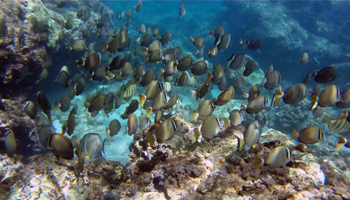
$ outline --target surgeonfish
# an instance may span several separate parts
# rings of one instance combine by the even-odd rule
[[[277,167],[281,167],[284,166],[291,161],[291,152],[288,147],[283,146],[280,146],[276,147],[270,151],[265,159],[265,160],[261,158],[258,156],[256,156],[254,162],[252,166],[252,168],[256,168],[264,164],[265,164],[273,168]]]
[[[253,60],[249,60],[244,67],[243,74],[243,76],[248,76],[253,73],[254,69],[254,66],[255,64]]]
[[[230,124],[233,126],[237,126],[241,124],[244,118],[243,117],[241,111],[237,109],[233,109],[230,113],[229,120],[230,120]]]
[[[174,137],[175,133],[177,130],[177,125],[174,119],[170,118],[166,120],[156,129],[155,133],[156,139],[158,143],[162,143],[166,142],[172,138]]]
[[[328,83],[334,81],[336,77],[336,68],[332,67],[333,66],[323,67],[320,71],[319,70],[314,78],[315,81],[319,83]]]
[[[59,102],[55,101],[54,111],[55,110],[59,109],[58,108],[63,112],[64,112],[68,111],[71,105],[71,99],[70,95],[66,94],[68,95],[65,95],[61,98]]]
[[[221,123],[218,117],[214,115],[209,115],[208,117],[204,119],[200,130],[202,137],[208,140],[212,139],[213,138],[218,135],[219,132],[221,127]]]
[[[80,148],[83,148],[85,155],[85,157],[93,161],[103,158],[101,152],[104,151],[104,144],[101,139],[100,135],[96,133],[86,133],[82,138],[80,142]]]
[[[204,41],[203,37],[199,36],[193,39],[191,36],[190,41],[194,43],[193,44],[194,46],[200,48],[198,47],[203,47],[204,43]]]
[[[346,90],[341,93],[341,101],[337,102],[337,105],[336,103],[337,107],[339,107],[344,108],[349,107],[350,103],[350,89],[348,89]]]
[[[291,139],[299,138],[298,139],[299,141],[305,144],[314,144],[323,140],[324,138],[324,133],[319,127],[315,126],[310,126],[305,128],[298,133],[295,129],[293,131],[293,135]]]
[[[24,107],[24,110],[27,115],[32,119],[36,119],[35,118],[37,114],[37,108],[35,104],[31,101],[27,101]]]
[[[5,137],[5,144],[6,148],[7,156],[11,158],[15,158],[13,157],[15,156],[17,147],[15,135],[13,131],[11,130],[10,130],[6,132]]]
[[[244,105],[240,106],[243,108],[240,110],[244,110],[248,113],[257,113],[265,109],[268,105],[268,101],[266,97],[262,95],[260,95],[250,102],[246,106]]]
[[[266,74],[264,79],[263,82],[266,89],[273,89],[280,86],[281,80],[281,76],[279,72],[275,70],[276,71],[269,72],[271,73]]]
[[[244,133],[244,139],[243,150],[247,152],[253,147],[254,148],[255,148],[257,143],[258,143],[260,136],[260,125],[258,121],[254,121],[250,124],[249,124],[245,132]]]
[[[134,135],[137,131],[139,126],[139,122],[138,118],[135,113],[131,113],[128,117],[127,126],[127,132],[129,136]]]
[[[106,126],[106,135],[107,135],[111,137],[112,137],[116,135],[117,135],[121,128],[121,124],[120,123],[117,119],[113,119],[110,123],[108,129]]]
[[[299,61],[301,65],[305,65],[308,61],[309,57],[307,52],[305,52],[300,56]]]
[[[48,144],[48,139],[52,133],[48,126],[46,125],[40,125],[36,130],[36,136],[37,140],[41,146],[44,146],[42,147],[47,148]]]
[[[320,93],[318,101],[318,105],[322,106],[323,107],[327,107],[332,106],[341,100],[340,91],[339,87],[335,85],[329,85]]]
[[[341,117],[334,119],[330,119],[327,115],[323,118],[322,123],[327,123],[330,130],[334,131],[339,133],[348,131],[350,128],[350,122],[348,122],[346,117]]]
[[[245,55],[244,53],[240,53],[235,56],[234,57],[232,61],[229,61],[229,68],[231,68],[233,70],[237,70],[241,68],[242,67],[242,63],[243,63],[245,59]]]
[[[249,41],[248,46],[247,44],[248,49],[255,51],[259,51],[261,46],[261,40],[257,39],[252,39],[254,40]]]
[[[203,119],[207,117],[212,114],[216,107],[215,106],[214,102],[209,100],[203,100],[199,105],[197,111],[197,113],[191,113],[192,116],[195,122],[196,122],[198,118],[201,119]]]
[[[348,134],[347,138],[344,138],[340,136],[339,138],[338,136],[338,142],[335,148],[336,153],[338,151],[344,146],[348,148],[350,148],[350,142],[349,144],[350,138],[350,134]]]
[[[49,101],[46,96],[44,92],[40,91],[37,94],[37,103],[39,106],[43,111],[47,117],[50,123],[52,122],[51,117],[51,106]]]
[[[227,103],[228,103],[232,100],[235,93],[235,91],[233,87],[234,86],[229,86],[225,91],[220,94],[214,102],[215,105],[221,106],[226,104]]]
[[[223,51],[228,48],[230,44],[231,34],[229,33],[225,33],[225,35],[224,33],[220,39],[220,41],[217,45],[219,50],[222,51]]]
[[[185,0],[182,0],[182,1],[179,8],[179,14],[180,18],[184,17],[186,13],[186,9]]]
[[[278,88],[272,98],[271,105],[271,106],[276,107],[278,107],[280,103],[282,100],[283,95],[284,95],[281,88],[280,86],[279,90]]]
[[[55,156],[61,157],[61,158],[69,160],[73,159],[74,155],[74,151],[73,146],[69,138],[61,134],[55,133],[53,134],[51,134],[48,139],[48,147],[52,152]]]

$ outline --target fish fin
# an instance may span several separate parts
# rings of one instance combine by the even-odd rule
[[[284,94],[280,88],[278,90],[277,88],[276,94],[276,98],[281,98],[285,95]]]
[[[110,132],[108,128],[106,127],[105,131],[106,135],[110,136]]]
[[[8,99],[1,99],[1,101],[0,99],[1,103],[5,103],[6,104],[10,102],[12,100]]]
[[[102,46],[102,52],[105,52],[108,48],[108,44],[104,43]]]
[[[67,129],[67,125],[65,123],[62,127],[62,135],[66,133]]]
[[[148,52],[148,48],[143,46],[142,47],[142,55],[144,55]]]
[[[322,123],[330,123],[331,121],[331,120],[328,115],[327,115],[323,118]]]
[[[197,113],[191,113],[192,116],[194,120],[194,122],[196,122],[199,116],[199,114]]]
[[[149,119],[150,116],[152,111],[152,107],[148,107],[147,109],[146,107],[146,114]]]
[[[254,144],[252,147],[254,150],[257,146],[257,144]]]
[[[246,110],[246,108],[247,106],[243,104],[242,103],[240,112],[244,110]]]
[[[252,168],[258,168],[258,167],[263,165],[264,164],[264,160],[258,156],[256,155],[254,158],[253,165],[252,163]]]
[[[249,94],[245,92],[243,92],[244,99],[248,99],[249,98]]]
[[[191,91],[191,99],[196,93],[196,91],[192,90]]]
[[[196,50],[195,54],[196,56],[199,52],[200,51]]]
[[[85,62],[84,64],[84,60],[76,60],[77,66],[79,68],[83,66],[84,66]]]
[[[344,137],[339,137],[338,139],[338,143],[335,148],[336,153],[338,151],[348,142],[347,139],[343,138]]]
[[[207,75],[207,83],[211,83],[210,82],[213,76],[212,74],[208,72]]]
[[[264,85],[265,84],[267,80],[265,76],[262,81],[261,85]]]
[[[68,84],[69,85],[69,89],[71,89],[73,85],[73,81],[71,79]]]
[[[210,50],[207,50],[207,55],[210,54]]]
[[[313,95],[311,101],[312,102],[308,105],[310,106],[310,110],[313,110],[317,107],[318,103],[318,97],[319,96]]]
[[[345,110],[343,112],[339,117],[339,119],[342,119],[347,118],[348,114],[348,112],[349,111]]]
[[[141,108],[143,107],[146,100],[146,96],[144,95],[139,95],[139,97]]]
[[[146,136],[147,140],[150,148],[151,147],[153,146],[155,142],[155,138],[154,135],[148,132],[147,131]]]
[[[190,36],[190,41],[193,42],[195,40],[191,37]]]
[[[215,33],[211,30],[209,30],[209,36],[213,35]]]
[[[60,105],[56,100],[54,103],[54,111],[58,109],[60,106]]]
[[[197,142],[200,136],[200,132],[198,128],[195,128],[194,131],[194,137],[192,139],[192,144],[196,142],[196,140]]]
[[[291,140],[292,140],[298,137],[298,133],[294,128],[293,132]]]
[[[85,155],[85,158],[89,159],[91,158],[87,155]]]
[[[223,116],[224,124],[226,129],[230,127],[230,122],[228,118],[224,117]]]

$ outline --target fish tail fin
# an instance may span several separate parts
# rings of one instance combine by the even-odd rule
[[[62,127],[62,135],[66,133],[67,129],[67,125],[64,124]]]
[[[308,105],[310,106],[310,110],[313,110],[317,107],[318,103],[318,97],[319,96],[313,95],[311,101],[312,102]]]
[[[267,80],[265,76],[262,81],[261,85],[264,85],[265,84]]]
[[[191,91],[191,99],[196,93],[196,91],[192,90]]]
[[[338,151],[348,142],[347,139],[343,138],[344,137],[339,137],[338,139],[338,143],[335,148],[336,153]]]
[[[278,90],[277,88],[276,94],[276,98],[281,98],[285,95],[284,94],[280,88]]]
[[[71,79],[68,84],[69,85],[69,89],[71,89],[73,85],[73,81]]]
[[[107,136],[110,136],[110,133],[109,128],[106,127],[105,132]]]
[[[148,107],[147,109],[146,107],[146,114],[149,119],[150,116],[152,111],[152,107]]]
[[[255,168],[253,169],[260,167],[258,166],[262,166],[264,163],[264,159],[263,159],[256,155],[254,158],[253,165],[252,163],[252,168]]]
[[[331,120],[328,115],[327,115],[323,118],[322,123],[327,123],[331,122]]]
[[[194,40],[191,35],[190,40],[192,43]]]
[[[248,99],[249,98],[249,94],[245,92],[243,92],[244,99]]]
[[[77,66],[79,68],[83,66],[84,66],[85,62],[84,64],[84,60],[76,60]]]
[[[348,111],[347,110],[343,110],[343,112],[340,116],[339,118],[342,119],[347,118],[348,114]]]
[[[5,104],[10,102],[12,100],[8,99],[1,99],[1,101],[0,99],[1,103],[5,103]]]
[[[199,114],[197,113],[191,113],[192,116],[194,120],[194,122],[196,122],[198,118]]]
[[[207,83],[211,83],[210,82],[213,76],[212,75],[212,74],[208,72],[207,75]]]
[[[198,140],[200,136],[200,132],[198,128],[195,128],[194,131],[194,135],[193,140],[195,140],[191,142],[194,143]]]
[[[102,46],[102,52],[105,52],[108,48],[108,44],[104,43]]]
[[[54,110],[57,110],[59,108],[59,104],[56,100],[54,103]]]
[[[224,124],[226,129],[230,127],[230,120],[228,118],[224,117],[223,116]]]
[[[155,141],[155,136],[152,134],[148,132],[147,131],[146,136],[147,140],[150,148],[151,147],[154,145]]]
[[[212,36],[214,34],[213,30],[209,30],[209,36]]]
[[[196,56],[199,52],[199,50],[196,50],[195,54]]]
[[[293,132],[291,140],[292,140],[298,137],[298,133],[294,128]]]
[[[210,54],[210,50],[207,50],[207,55]]]
[[[142,49],[142,55],[144,55],[148,52],[148,48],[143,46],[141,47]]]
[[[243,104],[242,103],[240,112],[244,110],[246,110],[247,106]]]
[[[142,108],[146,100],[146,96],[144,95],[139,95],[139,97],[141,108]]]

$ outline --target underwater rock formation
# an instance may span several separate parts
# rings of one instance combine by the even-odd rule
[[[31,90],[39,81],[41,73],[46,69],[50,72],[53,69],[48,67],[52,66],[51,55],[58,50],[57,45],[58,36],[67,20],[72,17],[75,18],[74,23],[74,28],[71,30],[66,30],[64,33],[66,41],[70,38],[76,39],[81,38],[81,30],[86,27],[96,32],[96,21],[102,16],[106,16],[106,25],[113,26],[112,17],[113,13],[108,8],[104,8],[99,1],[72,1],[73,4],[79,5],[79,7],[68,7],[69,9],[58,6],[59,1],[48,1],[32,0],[28,1],[20,0],[14,1],[0,1],[2,15],[0,17],[5,23],[3,30],[5,36],[0,38],[0,61],[1,65],[0,76],[0,87],[4,89],[1,92],[2,96],[8,98],[23,95],[27,95]],[[85,22],[75,17],[80,6],[85,8],[91,9],[90,18]]]
[[[85,164],[84,175],[78,178],[75,174],[75,168],[77,160],[68,161],[58,160],[50,154],[32,156],[27,164],[20,162],[15,163],[9,158],[4,156],[0,157],[1,172],[0,177],[0,188],[7,193],[1,193],[0,199],[29,198],[56,199],[60,198],[71,199],[102,199],[108,196],[113,196],[117,198],[156,199],[256,199],[310,199],[323,198],[338,199],[350,197],[348,181],[338,171],[336,167],[324,162],[311,153],[303,153],[282,133],[272,129],[262,134],[259,145],[248,153],[237,152],[237,138],[243,138],[244,126],[220,131],[219,136],[210,141],[203,141],[199,143],[191,144],[193,129],[199,125],[189,123],[177,116],[172,116],[179,128],[181,138],[187,146],[178,153],[174,153],[173,149],[165,144],[156,143],[153,147],[149,147],[144,135],[148,132],[152,132],[155,128],[154,124],[137,132],[134,137],[134,141],[130,147],[132,151],[129,162],[125,167],[114,161],[108,161],[96,166],[89,162]],[[280,145],[288,146],[292,151],[292,161],[286,167],[273,168],[266,166],[261,166],[255,169],[251,168],[254,155],[264,156],[273,148]]]

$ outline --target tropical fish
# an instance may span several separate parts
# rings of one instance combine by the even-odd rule
[[[319,127],[315,126],[310,126],[305,128],[298,133],[295,129],[293,131],[293,135],[291,139],[299,138],[298,139],[299,141],[306,144],[314,144],[323,140],[324,138],[324,133]]]
[[[111,121],[108,128],[106,126],[106,132],[105,130],[107,136],[114,137],[112,136],[117,135],[121,128],[121,126],[120,122],[116,119],[115,119]]]
[[[182,0],[182,3],[180,4],[179,11],[179,15],[181,18],[185,16],[186,12],[186,9],[185,0]]]
[[[337,132],[344,132],[349,130],[350,128],[350,122],[348,122],[346,117],[340,117],[335,119],[331,119],[326,115],[322,121],[322,123],[327,123],[330,130]]]
[[[256,168],[264,164],[265,164],[273,168],[277,167],[281,167],[284,166],[291,161],[291,152],[288,147],[282,146],[278,146],[269,152],[265,160],[257,156],[255,158],[252,168]]]

